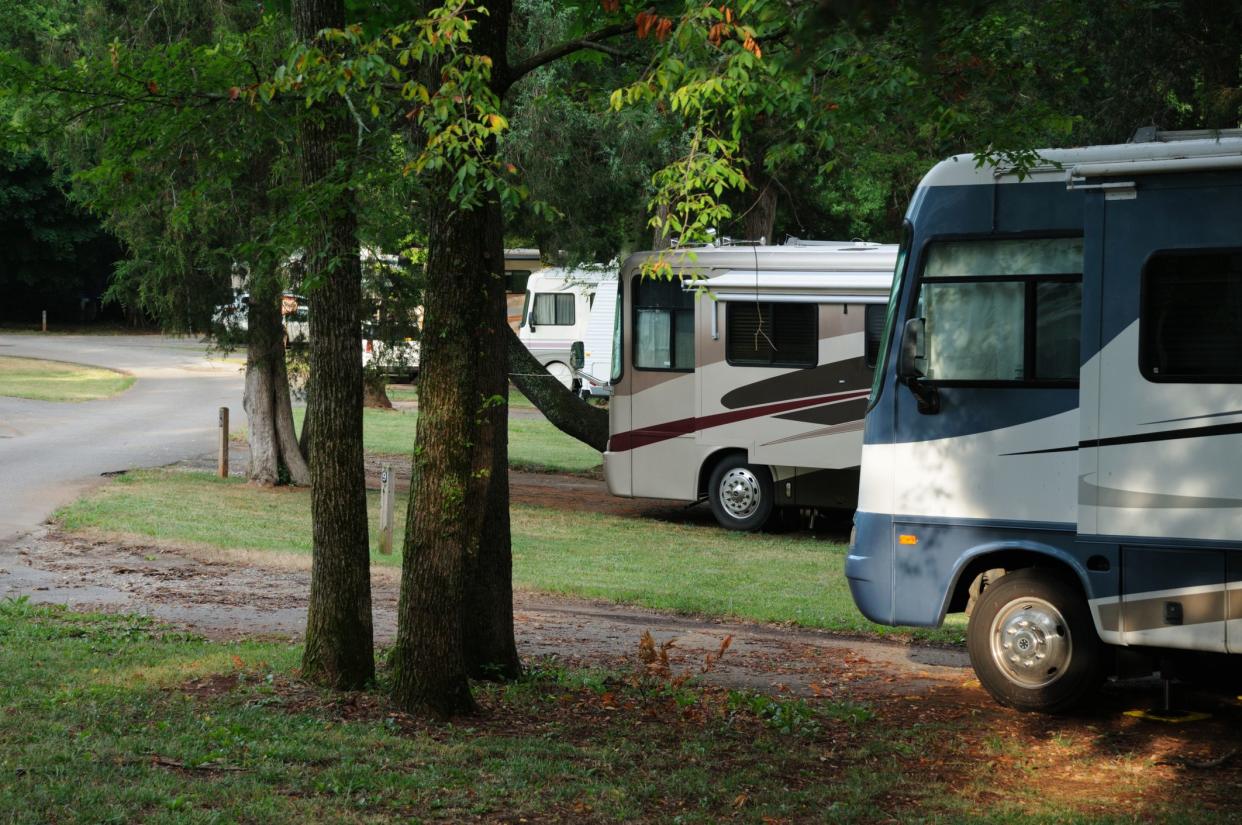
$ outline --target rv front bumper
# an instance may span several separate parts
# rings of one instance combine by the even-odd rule
[[[605,451],[603,455],[603,464],[605,479],[609,492],[613,495],[623,497],[632,497],[632,478],[631,451],[615,452]]]
[[[846,561],[845,572],[853,599],[860,612],[870,620],[881,624],[894,625],[893,580],[892,560],[893,556],[893,521],[890,515],[858,511],[855,515],[849,550]]]

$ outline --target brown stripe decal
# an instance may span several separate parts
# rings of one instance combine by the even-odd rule
[[[857,399],[776,416],[781,419],[827,426],[862,420],[866,410],[866,399]]]
[[[611,435],[608,447],[610,452],[622,452],[702,430],[750,419],[828,403],[866,397],[870,393],[868,389],[769,404],[696,418],[687,418]]]

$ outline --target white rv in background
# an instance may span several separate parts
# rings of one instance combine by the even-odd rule
[[[518,337],[538,361],[567,388],[574,389],[580,384],[571,362],[574,342],[584,342],[591,316],[591,309],[597,290],[604,288],[615,291],[615,276],[607,270],[548,268],[533,272],[527,281],[526,297]]]
[[[614,348],[614,331],[617,325],[618,299],[617,280],[600,281],[595,293],[583,341],[583,363],[576,373],[580,394],[584,397],[608,397],[612,394],[611,379],[613,358],[616,354]]]
[[[638,253],[623,264],[619,291],[617,359],[613,364],[609,447],[603,459],[607,484],[614,495],[693,501],[707,499],[721,526],[741,530],[759,529],[776,507],[853,509],[857,495],[863,419],[896,258],[897,245],[798,242],[774,247],[743,245],[679,250],[665,254],[675,278],[643,277],[642,265],[658,253]]]

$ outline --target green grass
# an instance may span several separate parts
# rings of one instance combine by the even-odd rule
[[[519,683],[475,687],[485,715],[438,727],[392,712],[380,691],[334,696],[294,680],[300,650],[290,645],[249,643],[217,644],[176,633],[142,618],[90,615],[7,600],[0,609],[0,810],[6,823],[425,822],[495,821],[624,822],[812,821],[832,810],[832,822],[871,822],[875,801],[898,790],[916,794],[925,781],[902,777],[899,748],[911,748],[910,735],[874,729],[870,739],[838,755],[839,744],[864,732],[866,709],[826,702],[752,701],[748,695],[683,688],[672,692],[655,683],[632,686],[610,674],[538,666]]]
[[[417,385],[401,384],[389,384],[386,389],[389,399],[394,402],[416,402],[418,398]],[[510,408],[521,409],[535,409],[534,405],[518,388],[510,386],[508,400]]]
[[[793,822],[1033,825],[1154,822],[1223,823],[1237,821],[1233,773],[1204,773],[1188,784],[1149,770],[1145,744],[1082,754],[1073,765],[1068,792],[1038,781],[1046,769],[1063,776],[1063,756],[1027,768],[1001,753],[1036,751],[1043,735],[989,714],[938,719],[898,699],[875,706],[851,701],[787,698],[534,661],[518,682],[474,685],[482,714],[438,725],[402,714],[386,702],[387,671],[370,691],[337,695],[297,681],[298,646],[271,642],[212,643],[139,617],[84,614],[16,599],[0,602],[0,812],[10,825],[143,822],[152,825],[228,823],[616,822],[639,823]],[[988,734],[1009,743],[991,751],[979,747]],[[1117,768],[1118,757],[1137,759],[1133,768]]]
[[[852,602],[843,572],[845,546],[809,537],[737,533],[716,528],[515,505],[511,508],[515,585],[526,589],[638,605],[657,609],[813,627],[841,632],[906,637],[943,643],[960,643],[965,628],[958,616],[941,629],[896,629],[872,624],[861,616]],[[221,549],[311,553],[309,495],[306,490],[253,488],[235,479],[222,480],[208,474],[155,470],[129,473],[57,513],[66,529],[130,533],[174,543],[195,542]],[[379,497],[369,494],[374,563],[399,565],[405,500],[398,500],[394,556],[381,556],[375,552]]]
[[[0,396],[10,396],[45,401],[65,401],[74,402],[96,400],[110,397],[126,390],[134,383],[134,377],[111,370],[62,362],[16,357],[0,356]]]
[[[509,456],[511,468],[537,472],[588,473],[597,471],[603,462],[599,452],[560,431],[544,418],[523,416],[509,418]],[[363,411],[364,449],[373,453],[408,456],[413,450],[418,414],[417,410],[391,410],[368,408]],[[417,388],[407,385],[389,386],[389,398],[394,401],[417,400]],[[535,408],[515,387],[510,389],[510,403],[515,408]],[[244,421],[238,425],[234,425],[231,432],[232,440],[243,441],[247,438]],[[306,409],[294,408],[295,423],[300,430]]]
[[[601,466],[602,458],[599,452],[577,440],[566,435],[542,418],[512,418],[509,423],[509,455],[511,468],[544,472],[587,473]],[[389,410],[368,408],[363,411],[364,449],[373,453],[409,456],[413,449],[418,413],[414,410]],[[300,430],[305,412],[304,408],[294,408],[295,423]],[[232,438],[245,441],[245,425],[232,429]]]

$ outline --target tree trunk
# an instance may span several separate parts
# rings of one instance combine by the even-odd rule
[[[499,299],[503,264],[498,204],[488,203],[468,209],[452,201],[450,173],[444,172],[429,181],[427,258],[419,392],[419,415],[404,550],[397,639],[392,652],[393,702],[401,708],[447,717],[476,710],[467,678],[477,656],[466,657],[467,621],[494,634],[496,614],[512,605],[501,592],[508,584],[490,578],[507,574],[508,512],[488,512],[500,498],[492,485],[507,480],[507,467],[497,468],[497,451],[505,450],[503,409],[491,409],[496,394],[503,401],[499,337],[510,329]],[[505,77],[510,1],[493,0],[470,34],[475,53],[492,57],[497,77]],[[504,549],[484,562],[487,574],[480,574],[479,545],[485,531],[493,547],[499,541]],[[487,586],[467,598],[467,577],[478,583],[480,575],[488,575]],[[490,599],[486,615],[466,615],[483,599]],[[500,662],[501,668],[517,667],[515,651],[511,663]],[[437,77],[438,68],[430,66],[429,77]]]
[[[475,474],[485,474],[487,486],[473,567],[466,574],[463,639],[467,672],[475,678],[504,680],[521,677],[522,669],[514,635],[508,465],[508,426],[509,342],[514,336],[508,324],[503,265],[503,218],[498,204],[492,203],[488,210],[487,252],[491,266],[487,291],[489,322],[484,325],[481,337],[486,355],[477,374],[480,398],[501,402],[488,405],[484,417],[484,427],[474,459]]]
[[[553,424],[564,433],[602,452],[606,450],[609,436],[609,419],[607,410],[587,403],[555,380],[548,380],[552,377],[510,329],[505,337],[512,381]]]
[[[362,440],[362,369],[359,349],[361,282],[355,196],[339,177],[339,149],[350,137],[348,114],[335,102],[322,105],[300,121],[298,132],[302,186],[331,193],[319,212],[321,224],[310,228],[307,255],[308,281],[316,285],[310,294],[310,371],[314,381],[309,414],[313,424],[310,464],[312,487],[313,556],[302,672],[306,679],[341,689],[359,689],[374,678],[374,666],[368,530]],[[292,8],[296,36],[303,41],[312,41],[321,29],[345,25],[343,0],[294,0]]]
[[[285,352],[279,304],[280,296],[279,281],[269,275],[252,278],[248,311],[248,352],[243,406],[247,414],[250,451],[249,478],[255,483],[266,486],[280,484],[284,469],[285,477],[294,484],[305,485],[310,483],[309,469],[293,436],[293,417],[285,361]]]
[[[660,203],[657,207],[657,215],[661,223],[660,227],[653,230],[652,243],[652,249],[657,251],[670,248],[673,240],[668,232],[664,223],[667,219],[669,214],[669,208],[667,204]]]
[[[428,246],[417,435],[405,538],[397,638],[391,656],[394,704],[410,712],[426,711],[443,718],[474,711],[463,646],[465,579],[473,568],[488,480],[473,469],[483,432],[484,408],[478,385],[487,352],[480,330],[497,319],[485,297],[488,284],[486,208],[464,209],[452,205],[442,178],[429,196]]]
[[[778,200],[775,184],[761,172],[753,174],[752,184],[758,189],[754,202],[744,217],[744,228],[745,240],[759,242],[765,245],[772,245]]]

